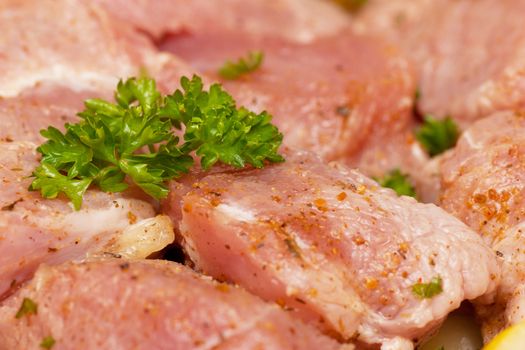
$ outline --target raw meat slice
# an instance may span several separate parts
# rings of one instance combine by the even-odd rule
[[[75,211],[65,198],[50,200],[41,199],[39,192],[29,192],[28,187],[31,181],[30,175],[38,163],[34,145],[30,143],[14,143],[0,143],[0,299],[11,293],[20,283],[30,278],[40,263],[55,264],[70,260],[80,260],[93,255],[109,253],[136,258],[146,257],[153,252],[161,250],[174,239],[173,229],[170,220],[164,216],[155,217],[154,208],[148,201],[132,191],[120,194],[108,194],[93,190],[87,191],[81,211]]]
[[[347,17],[338,9],[323,1],[310,1],[282,0],[273,2],[228,0],[222,1],[193,1],[191,6],[165,1],[150,3],[136,0],[131,7],[120,2],[100,0],[99,4],[115,16],[150,34],[161,49],[174,53],[188,61],[197,69],[222,82],[240,104],[255,110],[268,109],[275,117],[275,121],[285,134],[285,143],[293,147],[310,149],[329,159],[342,159],[372,176],[380,176],[397,167],[411,174],[421,200],[430,202],[434,199],[437,187],[435,177],[420,171],[427,166],[428,158],[414,140],[411,131],[413,124],[411,111],[415,88],[412,70],[402,55],[391,45],[374,38],[360,37],[348,31],[350,24]],[[247,51],[264,49],[265,57],[263,68],[249,77],[232,82],[223,80],[216,71],[226,61],[245,55]],[[390,146],[384,147],[386,139]]]
[[[501,112],[479,121],[466,130],[452,153],[447,157],[442,166],[442,192],[440,200],[442,207],[462,220],[478,232],[497,253],[503,263],[502,280],[498,288],[497,305],[481,313],[487,316],[485,324],[485,335],[487,339],[496,334],[501,328],[522,318],[521,313],[516,313],[513,305],[518,305],[524,296],[522,291],[525,284],[525,260],[522,249],[525,239],[523,234],[525,202],[525,176],[523,170],[525,166],[525,115],[521,112]],[[495,317],[500,311],[500,318]],[[505,311],[508,303],[510,309]]]
[[[478,235],[462,223],[436,206],[421,204],[408,197],[397,197],[392,190],[381,188],[374,182],[357,172],[336,164],[326,165],[316,157],[304,152],[293,154],[289,151],[286,163],[259,170],[228,171],[205,176],[192,183],[173,183],[171,197],[164,208],[174,221],[180,220],[180,231],[185,249],[197,268],[215,277],[237,283],[265,299],[277,301],[295,310],[304,319],[320,323],[320,327],[347,339],[354,337],[369,343],[395,344],[403,339],[417,341],[440,323],[449,312],[458,307],[463,299],[474,299],[493,291],[498,281],[499,269],[495,256]],[[412,290],[414,284],[428,282],[439,276],[442,280],[443,292],[430,299],[419,300]]]
[[[52,0],[32,1],[0,0],[0,30],[2,34],[0,41],[0,96],[14,96],[40,82],[50,82],[66,86],[75,90],[91,90],[112,91],[119,79],[139,74],[144,71],[155,77],[165,70],[169,70],[171,75],[186,73],[184,64],[172,56],[165,53],[158,53],[147,39],[111,17],[100,8],[89,3],[72,0]],[[61,20],[56,20],[59,13]]]
[[[358,16],[355,26],[369,32],[379,33],[394,39],[414,59],[420,75],[420,88],[421,96],[418,106],[422,113],[431,113],[441,118],[449,113],[464,128],[476,120],[498,111],[523,107],[525,103],[525,23],[522,18],[525,11],[525,2],[518,0],[505,0],[496,2],[489,0],[447,0],[441,1],[419,0],[415,1],[399,0],[376,0]]]
[[[4,142],[17,141],[43,142],[44,138],[40,134],[40,130],[53,126],[63,130],[64,123],[73,123],[78,120],[77,113],[83,109],[82,101],[88,98],[96,97],[99,94],[88,92],[76,92],[66,87],[42,84],[34,88],[23,91],[19,96],[0,99],[0,141]]]
[[[53,349],[109,349],[113,350],[142,348],[153,349],[283,349],[327,349],[353,349],[351,345],[341,345],[292,317],[275,305],[267,304],[238,287],[215,282],[208,277],[196,274],[188,268],[178,264],[165,261],[129,261],[112,259],[75,264],[70,263],[54,267],[42,266],[37,272],[34,279],[14,296],[4,302],[0,310],[0,349],[38,349],[43,338],[51,336],[56,342]],[[14,318],[24,298],[29,298],[37,304],[37,314]]]
[[[137,29],[148,34],[157,40],[170,33],[177,33],[187,31],[203,31],[212,32],[217,29],[228,29],[248,33],[252,36],[269,36],[280,37],[299,42],[308,42],[319,37],[332,35],[345,28],[349,27],[348,17],[336,7],[323,1],[317,0],[284,0],[262,1],[227,0],[192,0],[190,4],[184,0],[158,0],[154,2],[143,0],[95,0],[99,5],[120,20],[130,23]]]

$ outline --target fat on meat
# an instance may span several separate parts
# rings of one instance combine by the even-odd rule
[[[487,309],[483,308],[479,310],[484,323],[484,333],[486,341],[503,328],[525,318],[519,306],[525,299],[525,252],[523,248],[525,241],[525,178],[525,114],[519,111],[515,112],[508,111],[498,113],[474,123],[461,137],[455,149],[447,156],[442,164],[442,189],[440,197],[441,206],[476,230],[497,254],[502,263],[501,283],[498,287],[496,302]]]
[[[0,306],[0,349],[38,349],[43,338],[52,336],[55,341],[54,349],[109,349],[113,350],[144,349],[196,350],[217,349],[317,350],[354,349],[351,345],[341,345],[298,320],[277,306],[265,302],[238,287],[216,282],[208,277],[197,274],[187,267],[171,262],[158,260],[128,261],[121,259],[112,259],[78,263],[69,263],[52,267],[43,264],[36,273],[34,279]],[[37,313],[18,318],[14,317],[25,297],[37,303]]]
[[[181,74],[188,74],[192,72],[184,63],[172,55],[158,52],[144,35],[139,35],[133,30],[108,14],[101,8],[87,1],[63,0],[21,1],[13,0],[0,0],[0,30],[3,34],[0,38],[0,50],[2,54],[0,62],[0,96],[7,97],[15,96],[25,90],[43,82],[59,84],[77,91],[89,90],[112,91],[119,79],[138,75],[145,72],[154,77],[158,77],[166,87],[173,87]]]
[[[487,302],[499,281],[499,268],[495,255],[477,234],[460,221],[434,205],[419,203],[408,197],[398,197],[392,190],[383,188],[360,173],[335,163],[328,166],[311,153],[288,151],[286,163],[269,166],[262,170],[224,171],[205,176],[194,175],[193,179],[171,184],[171,196],[164,204],[164,210],[179,226],[182,245],[197,269],[216,278],[237,283],[264,299],[278,302],[293,310],[304,319],[317,324],[322,329],[345,339],[355,338],[366,343],[383,343],[384,348],[400,343],[408,348],[441,323],[448,313],[459,306],[463,299],[475,299],[486,295]],[[430,299],[420,300],[412,291],[412,285],[420,282],[427,283],[438,276],[442,278],[443,292]]]
[[[39,163],[34,144],[27,142],[2,142],[0,149],[0,299],[10,294],[23,282],[31,277],[41,263],[56,264],[71,260],[81,260],[91,256],[110,254],[134,258],[143,258],[162,249],[174,240],[173,228],[170,220],[165,216],[155,216],[154,206],[140,194],[130,191],[120,194],[109,194],[94,190],[87,190],[81,210],[76,211],[65,197],[51,200],[43,199],[38,192],[28,192],[32,172]]]
[[[374,33],[391,39],[402,47],[413,60],[419,75],[420,98],[418,102],[418,109],[423,113],[431,113],[438,117],[450,115],[464,128],[479,119],[496,112],[523,107],[525,103],[525,24],[522,18],[525,11],[525,2],[518,0],[493,1],[489,0],[446,0],[442,1],[420,0],[415,1],[399,0],[372,0],[354,20],[354,26],[363,32]]]

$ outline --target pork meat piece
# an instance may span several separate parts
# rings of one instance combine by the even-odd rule
[[[50,126],[62,129],[65,123],[75,123],[80,119],[75,115],[83,109],[83,101],[88,98],[96,97],[98,93],[83,91],[74,91],[66,87],[51,85],[41,84],[37,87],[25,90],[19,96],[0,99],[0,141],[6,142],[15,141],[25,141],[42,143],[45,139],[40,135],[40,131]]]
[[[271,36],[285,38],[292,41],[305,43],[320,37],[331,35],[350,26],[347,16],[336,7],[322,0],[281,0],[265,1],[257,0],[253,1],[235,0],[192,0],[191,4],[184,0],[158,0],[153,2],[142,0],[96,0],[95,2],[115,17],[130,24],[138,30],[147,33],[156,40],[161,40],[165,35],[187,31],[203,31],[212,32],[217,29],[226,29],[248,33],[252,36]]]
[[[353,349],[351,345],[341,346],[335,341],[319,333],[313,328],[295,319],[275,305],[268,304],[238,287],[218,283],[181,265],[165,261],[144,260],[132,262],[116,259],[79,263],[69,263],[55,267],[43,266],[35,273],[35,278],[1,306],[0,317],[0,349],[39,349],[39,345],[45,337],[52,337],[55,341],[54,350],[75,349],[177,349],[277,349],[281,350],[296,349]],[[29,298],[37,304],[37,313],[17,318],[15,316],[24,298]]]
[[[478,232],[483,238],[496,252],[503,263],[502,276],[495,305],[488,311],[480,312],[487,315],[484,329],[487,340],[504,327],[524,319],[522,311],[515,307],[525,300],[523,290],[525,286],[525,256],[522,248],[525,241],[523,230],[525,226],[525,177],[524,173],[525,163],[525,115],[520,112],[501,112],[477,122],[465,131],[454,150],[442,164],[442,192],[440,200],[442,207],[462,220]]]
[[[70,260],[79,260],[99,254],[109,253],[135,258],[145,257],[163,248],[174,240],[173,229],[170,220],[164,216],[155,217],[155,212],[151,203],[140,195],[130,191],[120,194],[108,194],[93,190],[87,191],[81,210],[75,211],[67,199],[63,198],[48,200],[42,199],[40,193],[27,191],[31,180],[30,175],[38,163],[34,143],[0,143],[0,299],[11,293],[19,284],[29,278],[41,263],[55,264]]]
[[[265,57],[261,68],[246,78],[232,81],[222,79],[222,84],[236,99],[239,104],[254,110],[268,110],[274,117],[274,122],[284,134],[286,144],[298,148],[313,150],[328,159],[347,157],[362,149],[372,135],[381,138],[405,128],[410,123],[411,99],[415,89],[407,63],[394,49],[368,39],[350,35],[325,38],[306,45],[272,38],[257,40],[242,32],[199,32],[166,38],[160,47],[181,57],[212,78],[221,80],[216,71],[228,60],[234,60],[245,55],[249,50],[263,50]]]
[[[421,204],[408,197],[398,197],[392,190],[380,188],[376,183],[357,172],[337,164],[327,165],[311,154],[290,152],[284,164],[269,166],[262,170],[227,171],[198,178],[194,183],[173,182],[171,196],[163,208],[175,221],[179,221],[183,247],[198,269],[219,279],[238,283],[263,299],[276,301],[294,310],[304,319],[318,324],[323,330],[337,334],[344,339],[355,337],[367,343],[384,343],[385,348],[398,342],[410,348],[410,341],[417,341],[440,323],[450,311],[458,307],[463,299],[474,299],[492,292],[498,283],[499,268],[494,254],[478,235],[461,222],[434,205]],[[421,299],[412,291],[416,283],[429,283],[433,279],[442,286],[442,292],[428,299]]]
[[[52,0],[32,1],[0,0],[0,30],[2,34],[0,41],[0,50],[2,54],[0,62],[0,96],[14,96],[40,82],[49,82],[66,86],[78,91],[89,90],[112,91],[119,79],[133,76],[145,71],[153,77],[159,77],[164,70],[169,71],[168,76],[161,75],[169,87],[173,86],[172,76],[177,75],[177,82],[180,75],[187,73],[184,63],[171,55],[157,52],[146,37],[137,33],[108,15],[104,10],[90,3],[71,0]],[[56,20],[59,13],[61,20]]]
[[[525,2],[518,0],[505,0],[496,2],[489,0],[449,0],[441,1],[419,0],[415,1],[399,0],[375,0],[358,16],[355,25],[362,30],[390,37],[403,47],[416,64],[419,75],[420,98],[418,107],[422,113],[431,113],[438,117],[452,115],[464,128],[476,120],[496,112],[525,106],[525,24],[521,17],[525,10]]]

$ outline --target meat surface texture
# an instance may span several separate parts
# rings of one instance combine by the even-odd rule
[[[187,267],[166,261],[129,261],[113,259],[78,264],[70,263],[54,267],[42,266],[37,272],[34,279],[0,307],[0,349],[38,349],[43,338],[51,336],[56,342],[53,349],[149,349],[189,350],[194,349],[316,349],[353,349],[351,345],[343,346],[292,317],[276,305],[268,304],[238,287],[214,282],[208,277],[196,274]],[[29,298],[38,305],[37,313],[14,318],[24,298]]]
[[[89,90],[112,91],[119,79],[135,76],[145,71],[152,76],[157,77],[163,72],[161,81],[170,88],[175,84],[169,79],[182,74],[187,74],[184,64],[171,55],[159,53],[143,35],[139,35],[128,26],[122,24],[106,13],[103,9],[88,2],[69,0],[52,0],[32,1],[0,0],[0,29],[2,36],[0,40],[0,50],[2,54],[0,64],[0,97],[16,96],[21,92],[42,82],[60,84],[76,91]],[[61,19],[57,22],[57,13]]]
[[[173,230],[170,220],[163,216],[155,217],[154,207],[139,194],[135,195],[131,192],[120,194],[108,194],[93,190],[87,192],[81,210],[75,211],[70,203],[64,198],[49,200],[42,199],[40,193],[28,191],[32,171],[38,164],[35,147],[32,143],[0,143],[0,299],[12,292],[21,283],[32,277],[33,273],[41,263],[55,264],[71,260],[80,260],[93,255],[108,253],[121,255],[132,258],[143,258],[163,248],[174,240]]]
[[[163,41],[162,48],[190,62],[197,69],[222,82],[223,86],[234,96],[239,104],[254,110],[267,110],[274,116],[273,120],[285,136],[284,144],[317,152],[327,159],[338,159],[350,156],[363,149],[372,137],[384,138],[402,131],[410,124],[411,98],[415,90],[407,63],[391,46],[350,34],[323,38],[308,44],[293,43],[277,38],[256,40],[245,33],[218,31],[173,36]],[[261,68],[243,79],[231,81],[221,79],[217,71],[226,61],[245,56],[249,50],[264,50],[265,57]]]
[[[462,127],[466,127],[474,121],[495,112],[524,106],[525,102],[525,24],[522,18],[525,11],[525,2],[518,0],[504,0],[495,2],[490,0],[447,0],[441,1],[419,0],[415,1],[399,0],[375,0],[365,7],[363,12],[355,21],[355,26],[362,31],[375,33],[392,39],[405,49],[409,57],[413,59],[419,72],[419,86],[421,94],[418,107],[422,113],[431,113],[439,117],[450,115],[459,122]]]
[[[442,164],[442,192],[440,200],[442,207],[462,220],[478,232],[497,253],[503,263],[502,276],[495,305],[488,311],[481,311],[487,317],[484,330],[487,339],[492,337],[503,327],[523,319],[522,311],[515,307],[525,300],[523,291],[525,278],[525,256],[522,248],[525,241],[523,230],[525,226],[524,214],[525,206],[525,116],[519,112],[501,112],[475,123],[463,134],[454,150]],[[499,312],[499,317],[494,316]]]
[[[186,187],[180,183],[173,184],[171,197],[164,208],[175,221],[179,220],[183,246],[198,269],[217,278],[238,283],[263,299],[277,301],[296,311],[303,319],[316,323],[323,329],[345,339],[356,337],[361,341],[387,345],[410,340],[416,341],[437,326],[450,311],[458,307],[462,299],[474,299],[494,291],[500,270],[494,255],[479,236],[462,223],[434,205],[421,204],[408,197],[397,197],[392,190],[380,188],[376,183],[357,172],[336,164],[326,165],[310,153],[288,153],[286,163],[257,170],[218,173],[203,177]],[[418,299],[412,290],[413,284],[429,282],[439,276],[442,280],[443,292],[429,299]]]

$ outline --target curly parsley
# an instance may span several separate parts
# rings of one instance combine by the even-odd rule
[[[236,62],[228,61],[219,69],[219,75],[224,78],[230,80],[234,80],[244,75],[252,72],[256,70],[260,67],[263,62],[264,58],[264,53],[261,51],[252,51],[248,52],[247,56],[239,58]]]
[[[96,185],[104,192],[120,192],[128,188],[128,180],[134,183],[148,194],[157,199],[164,198],[168,195],[167,181],[176,178],[189,171],[194,162],[190,154],[194,153],[200,157],[201,165],[205,171],[218,162],[240,168],[248,164],[258,168],[263,167],[266,161],[279,163],[285,159],[277,153],[282,141],[282,134],[271,122],[272,116],[265,112],[257,114],[242,107],[237,108],[234,99],[217,84],[212,85],[208,91],[204,90],[201,77],[181,78],[181,88],[168,96],[162,96],[156,88],[155,80],[147,78],[133,78],[119,82],[115,94],[116,104],[99,99],[85,100],[85,110],[79,114],[81,120],[75,124],[66,124],[64,133],[53,127],[40,131],[47,141],[37,149],[42,155],[41,163],[33,173],[34,179],[29,189],[39,190],[44,198],[55,198],[62,192],[71,200],[77,210],[81,207],[83,195],[91,185]],[[181,130],[183,126],[184,130],[183,141],[173,133],[173,128]]]
[[[432,278],[430,282],[426,283],[417,283],[412,286],[412,291],[414,295],[420,299],[426,299],[431,298],[439,294],[443,291],[442,284],[442,280],[440,276]]]
[[[416,193],[414,187],[410,181],[408,175],[402,172],[398,169],[394,169],[387,174],[380,178],[374,178],[382,187],[390,188],[394,190],[398,195],[403,195],[407,196],[416,197]]]
[[[459,131],[455,122],[449,117],[447,117],[442,120],[438,120],[430,115],[426,115],[422,126],[417,130],[415,135],[417,139],[429,154],[431,156],[435,156],[455,146],[459,136]]]

